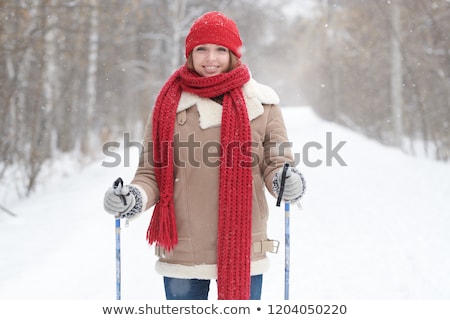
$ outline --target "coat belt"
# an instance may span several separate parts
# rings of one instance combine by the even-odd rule
[[[252,246],[253,250],[253,252],[258,253],[270,252],[273,253],[278,253],[279,245],[279,241],[277,240],[272,240],[268,239],[266,240],[262,240],[254,242]],[[155,255],[158,256],[162,257],[166,257],[172,255],[169,253],[167,254],[164,248],[161,247],[157,245],[155,247]]]
[[[279,245],[279,241],[275,240],[273,240],[267,239],[269,240],[264,240],[258,241],[253,243],[253,252],[258,253],[269,252],[273,253],[277,253],[278,251]]]

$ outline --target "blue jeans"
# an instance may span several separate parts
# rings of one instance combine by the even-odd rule
[[[176,278],[164,277],[164,284],[166,296],[166,300],[207,300],[209,291],[210,284],[210,280],[188,279],[182,279]],[[250,300],[261,300],[262,282],[262,274],[260,275],[251,276]]]

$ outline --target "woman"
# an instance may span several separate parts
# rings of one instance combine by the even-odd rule
[[[171,76],[160,91],[146,127],[143,152],[134,178],[130,185],[109,188],[105,195],[104,204],[106,211],[122,218],[131,218],[155,205],[147,236],[149,243],[155,243],[158,259],[155,270],[164,276],[166,299],[208,299],[210,279],[217,279],[218,299],[261,299],[262,275],[268,268],[267,251],[274,251],[274,242],[266,237],[268,207],[265,196],[265,186],[274,196],[278,195],[282,166],[287,161],[292,162],[286,131],[279,105],[279,98],[272,89],[253,80],[247,67],[240,62],[242,43],[236,23],[220,12],[208,12],[194,22],[186,38],[186,63]],[[304,177],[292,166],[287,176],[283,197],[286,201],[296,201],[304,194]]]

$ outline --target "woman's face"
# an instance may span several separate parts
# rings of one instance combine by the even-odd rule
[[[228,48],[221,46],[213,44],[203,44],[195,47],[192,52],[192,58],[194,70],[202,77],[208,77],[217,75],[228,71],[230,67],[230,54]]]

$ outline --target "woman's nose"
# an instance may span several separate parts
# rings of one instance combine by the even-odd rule
[[[209,50],[211,51],[208,51],[207,55],[207,59],[211,61],[212,61],[216,59],[216,55],[214,51],[213,50]]]

